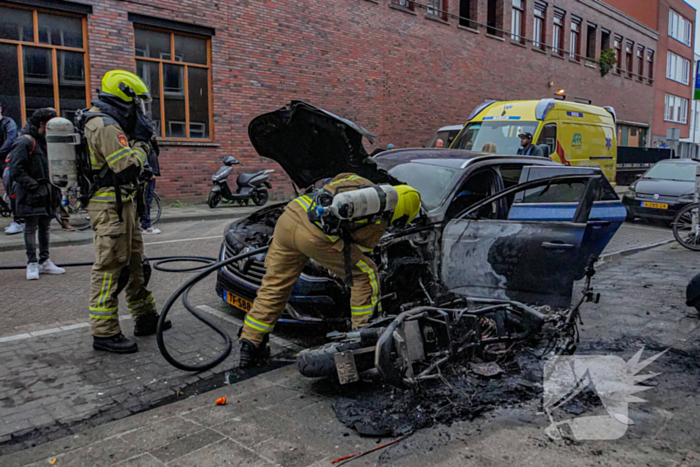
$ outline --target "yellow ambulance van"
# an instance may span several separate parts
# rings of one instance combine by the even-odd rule
[[[498,154],[516,154],[521,144],[518,134],[529,132],[534,136],[533,141],[543,149],[546,156],[565,165],[599,167],[614,186],[616,170],[617,151],[616,136],[616,114],[612,107],[602,107],[554,99],[523,101],[487,101],[475,108],[462,130],[449,148],[482,151],[485,145]],[[495,143],[496,149],[486,143]]]

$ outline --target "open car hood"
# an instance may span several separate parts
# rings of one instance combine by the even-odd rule
[[[259,155],[278,162],[298,187],[305,188],[322,179],[335,176],[344,172],[351,172],[366,178],[375,183],[398,183],[385,171],[377,167],[376,163],[369,157],[362,144],[363,136],[373,143],[374,136],[361,126],[303,101],[293,101],[284,107],[275,111],[261,115],[252,120],[248,129],[249,138]]]

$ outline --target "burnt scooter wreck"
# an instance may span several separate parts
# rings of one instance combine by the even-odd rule
[[[208,206],[213,209],[217,206],[222,199],[230,202],[237,201],[239,205],[247,205],[248,201],[252,199],[255,204],[259,206],[265,205],[269,198],[269,194],[268,189],[272,188],[267,175],[275,170],[269,169],[253,173],[240,173],[236,181],[237,187],[233,193],[228,184],[227,180],[232,171],[234,165],[244,165],[232,156],[221,157],[221,160],[224,165],[219,168],[212,177],[213,186],[207,200]]]
[[[362,329],[346,333],[332,333],[328,336],[335,341],[321,347],[302,351],[297,360],[299,372],[308,377],[327,377],[337,374],[341,385],[359,381],[361,372],[376,368],[384,381],[398,388],[405,389],[413,388],[423,382],[440,378],[440,368],[450,362],[460,360],[467,362],[477,359],[482,362],[478,371],[485,376],[492,376],[501,371],[498,366],[490,363],[491,358],[502,356],[502,344],[528,343],[540,337],[548,341],[541,355],[569,355],[574,353],[579,338],[577,324],[581,322],[580,307],[585,302],[599,303],[600,294],[592,292],[591,279],[595,273],[592,264],[587,268],[584,290],[578,302],[569,309],[552,312],[548,306],[531,307],[515,301],[445,295],[429,305],[407,304],[399,316],[383,318]]]

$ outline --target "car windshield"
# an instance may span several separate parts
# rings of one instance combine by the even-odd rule
[[[516,154],[521,145],[521,141],[518,135],[524,132],[528,132],[534,135],[537,129],[538,122],[531,122],[507,120],[488,120],[490,121],[477,122],[468,124],[466,128],[455,141],[451,148],[456,149],[464,149],[477,151],[481,151],[486,143],[492,143],[496,145],[498,154]]]
[[[660,163],[650,169],[642,178],[649,179],[672,180],[679,181],[695,181],[695,167],[688,164]]]
[[[452,182],[458,171],[455,169],[444,167],[413,162],[408,162],[389,169],[390,174],[419,191],[421,195],[422,205],[427,210],[431,210],[437,207],[445,197],[453,184]]]

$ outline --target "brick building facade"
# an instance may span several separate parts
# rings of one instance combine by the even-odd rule
[[[693,101],[694,75],[694,24],[696,12],[694,8],[682,0],[650,0],[642,2],[635,0],[605,0],[613,7],[659,32],[659,39],[657,43],[655,73],[658,79],[655,85],[655,107],[650,145],[654,145],[665,140],[669,128],[680,128],[680,138],[690,137],[690,116]]]
[[[564,89],[568,99],[589,99],[593,104],[614,106],[621,121],[652,125],[654,117],[654,85],[661,76],[649,66],[647,52],[653,61],[659,38],[656,30],[596,0],[558,0],[545,3],[532,0],[395,0],[305,1],[193,0],[99,0],[76,2],[57,0],[14,0],[0,2],[0,62],[20,64],[0,71],[0,98],[6,103],[6,113],[17,118],[35,108],[55,103],[63,116],[82,106],[80,86],[93,95],[105,71],[118,67],[137,72],[146,78],[156,99],[150,109],[161,130],[161,176],[158,192],[167,199],[203,201],[209,189],[210,176],[219,165],[218,156],[233,154],[246,164],[246,172],[271,166],[271,162],[256,156],[247,138],[247,125],[255,115],[278,108],[293,99],[302,99],[360,123],[377,136],[377,145],[393,143],[398,147],[421,146],[440,125],[463,123],[473,107],[485,99],[538,99],[552,96],[557,89]],[[644,60],[621,61],[621,67],[602,77],[597,65],[601,50],[613,47],[616,38],[644,48]],[[278,171],[272,179],[276,197],[292,193],[288,179]]]

